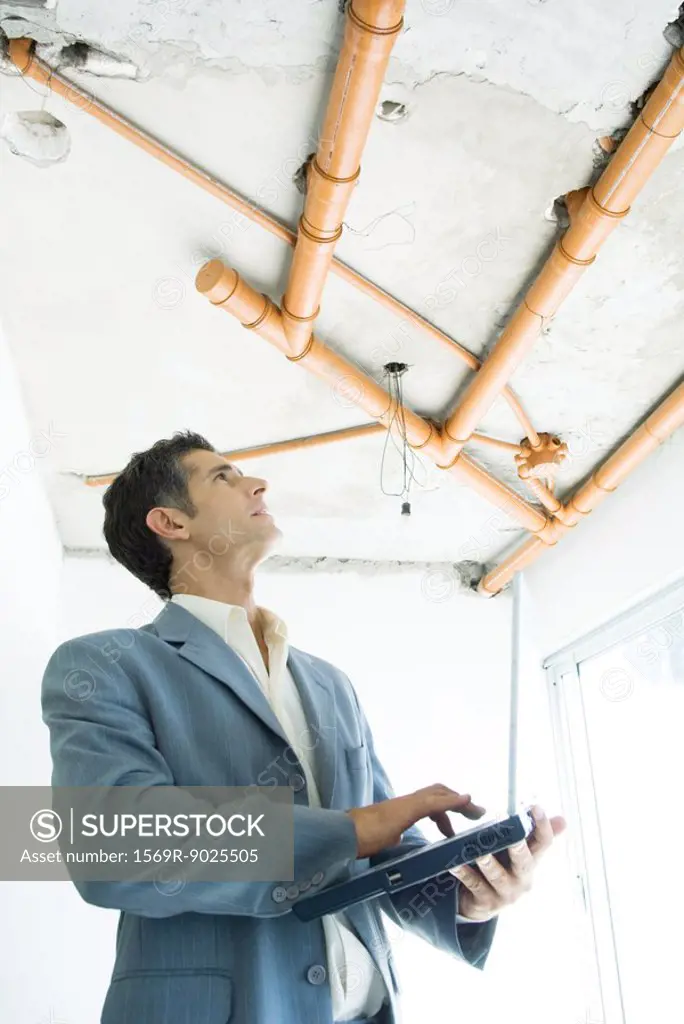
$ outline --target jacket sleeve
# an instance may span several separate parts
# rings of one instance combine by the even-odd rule
[[[113,664],[93,635],[69,640],[58,647],[49,660],[41,685],[42,717],[49,729],[53,787],[92,786],[176,787],[168,764],[158,749],[131,661],[122,657]],[[291,912],[293,900],[274,900],[275,889],[293,884],[291,879],[270,882],[252,881],[189,881],[173,896],[161,892],[152,881],[82,881],[71,879],[85,902],[149,917],[166,917],[188,912],[263,917],[273,917]],[[357,854],[356,830],[351,816],[343,811],[313,808],[296,804],[286,812],[294,815],[294,878],[301,881],[322,873],[321,888],[346,872]],[[221,809],[179,788],[164,794],[169,813],[221,813]],[[135,803],[140,813],[145,813],[145,792]]]
[[[382,908],[388,917],[403,928],[411,931],[442,951],[464,960],[479,969],[483,968],[490,951],[498,919],[494,917],[487,922],[457,923],[458,897],[461,883],[451,872],[447,871],[433,879],[379,897]],[[370,751],[373,776],[373,802],[379,802],[396,796],[385,770],[376,752],[372,732],[353,687],[349,682],[355,696],[365,741]],[[400,844],[385,849],[369,858],[369,866],[373,867],[389,860],[429,845],[429,841],[415,824],[403,833]]]

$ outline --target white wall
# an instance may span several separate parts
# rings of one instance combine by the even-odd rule
[[[621,487],[562,540],[526,571],[526,580],[534,605],[539,649],[546,656],[684,575],[684,429],[680,429],[630,476]]]
[[[43,784],[49,763],[45,750],[43,728],[38,715],[39,673],[56,635],[56,616],[62,557],[62,550],[53,516],[41,478],[41,470],[59,438],[53,424],[41,424],[34,430],[30,429],[11,354],[0,330],[0,623],[3,653],[0,691],[3,713],[0,717],[0,779],[3,784]],[[15,700],[20,687],[23,700]]]
[[[287,619],[292,644],[333,662],[348,674],[360,694],[380,755],[399,795],[439,780],[471,794],[495,814],[505,809],[506,792],[510,601],[506,595],[491,601],[453,592],[416,575],[360,577],[356,575],[288,574],[262,571],[257,580],[256,600]],[[460,965],[411,936],[396,935],[395,949],[403,983],[405,1021],[443,1019],[445,1007],[484,1024],[510,1018],[510,999],[520,979],[536,964],[534,998],[526,999],[525,1024],[548,1024],[548,1007],[563,991],[569,1008],[573,973],[567,962],[566,937],[573,927],[563,880],[563,849],[546,866],[537,893],[507,914],[485,975]],[[116,626],[135,626],[154,618],[162,602],[110,559],[68,557],[65,562],[59,638]],[[61,1013],[72,1024],[91,1024],[96,1017],[112,966],[117,913],[84,905],[74,890],[69,906],[71,960],[53,991]],[[540,799],[554,811],[555,789],[546,730],[546,704],[540,677],[531,666],[539,657],[527,650],[528,673],[522,725],[522,796]],[[46,931],[63,936],[64,923],[53,919]],[[577,1024],[578,1014],[555,1018],[555,1024]],[[438,829],[429,821],[423,826],[427,835],[438,839]]]
[[[44,423],[30,429],[12,357],[0,330],[0,640],[3,658],[0,664],[0,785],[50,785],[50,761],[46,730],[40,714],[40,684],[44,666],[55,644],[62,549],[40,475],[59,439],[58,425]],[[45,993],[59,985],[60,955],[55,953],[59,934],[57,924],[66,893],[60,884],[0,882],[0,1006],[3,1019],[33,1024],[49,1009],[36,987],[43,982]],[[41,922],[46,920],[53,925],[46,931]]]

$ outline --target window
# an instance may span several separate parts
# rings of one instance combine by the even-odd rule
[[[620,617],[549,659],[546,663],[562,789],[577,884],[577,897],[584,907],[585,999],[587,1024],[641,1024],[646,1020],[668,1020],[679,1003],[684,887],[681,883],[681,858],[684,847],[684,819],[681,809],[681,782],[684,777],[684,581]]]

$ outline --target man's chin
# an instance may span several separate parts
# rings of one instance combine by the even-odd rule
[[[272,517],[268,516],[264,517],[267,521],[260,524],[263,538],[269,538],[273,542],[279,539],[283,536],[283,532]]]
[[[274,522],[272,524],[272,531],[276,540],[278,540],[282,538],[284,534],[282,529]]]

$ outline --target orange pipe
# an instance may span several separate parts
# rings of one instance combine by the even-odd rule
[[[388,429],[399,410],[386,390],[339,354],[328,349],[313,333],[302,353],[291,354],[280,310],[267,296],[258,293],[242,280],[235,270],[227,267],[217,258],[200,267],[196,281],[197,290],[211,302],[237,318],[245,328],[254,330],[282,352],[293,362],[299,362],[330,385],[334,393],[360,407]],[[463,455],[452,471],[458,479],[504,510],[529,530],[546,538],[551,524],[545,515],[495,478],[471,459]],[[439,466],[442,456],[442,436],[432,425],[403,405],[401,409],[408,444],[428,456]]]
[[[501,591],[510,581],[516,573],[523,570],[538,558],[548,547],[536,536],[530,536],[506,559],[498,566],[484,576],[478,587],[478,591],[491,596]]]
[[[334,442],[353,439],[384,431],[384,427],[378,423],[371,423],[353,427],[292,439],[234,450],[221,453],[224,458],[233,462],[312,447]],[[109,474],[91,475],[84,477],[84,484],[93,487],[110,485],[118,474]]]
[[[566,522],[566,513],[564,507],[560,501],[553,493],[550,488],[543,483],[543,481],[533,477],[528,477],[524,479],[526,484],[544,507],[562,522]]]
[[[235,462],[293,451],[297,451],[340,441],[346,441],[382,432],[386,429],[381,422],[370,423],[307,436],[222,452],[221,456],[230,461]],[[85,475],[84,482],[88,487],[109,486],[118,474]],[[516,446],[497,440],[497,444],[518,449]],[[479,439],[479,435],[475,434],[471,440]],[[486,441],[495,441],[491,437]]]
[[[360,173],[360,162],[394,42],[402,28],[405,0],[351,0],[347,8],[346,29],[316,156],[310,166],[304,212],[299,223],[298,236],[286,290],[282,302],[283,327],[292,351],[299,351],[307,344],[319,309],[320,300],[332,260],[334,248],[341,235],[344,214]]]
[[[570,226],[554,250],[480,370],[470,383],[459,404],[446,421],[444,431],[448,439],[446,452],[449,459],[456,459],[471,434],[535,341],[544,322],[552,317],[584,271],[594,261],[598,249],[620,219],[629,212],[629,205],[652,173],[684,126],[684,49],[675,53],[662,79],[594,187],[586,191],[580,205],[578,193],[572,193],[569,204]]]
[[[388,426],[396,412],[389,395],[383,387],[337,353],[329,349],[312,334],[303,352],[291,354],[280,310],[267,296],[256,292],[234,269],[226,267],[219,259],[213,259],[200,268],[196,280],[197,290],[212,302],[237,318],[244,327],[254,330],[294,362],[305,360],[307,368],[329,383],[337,395],[360,406],[374,418]],[[426,452],[437,455],[441,449],[440,437],[430,424],[409,410],[404,410],[408,443],[417,448],[426,447]]]
[[[503,451],[515,454],[520,453],[521,449],[520,445],[495,438],[490,436],[477,433],[473,433],[469,439],[468,443],[477,443],[487,447],[491,447]]]
[[[173,151],[114,111],[89,93],[65,79],[32,54],[33,40],[27,39],[10,40],[9,49],[11,59],[24,76],[37,82],[73,104],[192,183],[288,244],[294,246],[297,240],[296,234],[276,219]],[[447,347],[473,370],[478,370],[482,362],[465,348],[404,304],[336,258],[333,259],[330,271],[390,311],[414,323],[423,331]],[[510,388],[506,388],[503,395],[533,446],[538,442],[538,435],[518,398]]]
[[[33,52],[33,39],[14,39],[9,41],[9,56],[22,75],[49,89],[141,149],[207,192],[231,206],[253,222],[259,224],[284,241],[294,245],[295,234],[252,204],[239,197],[205,172],[179,156],[86,91],[66,79],[36,57]]]
[[[584,517],[594,510],[608,495],[614,492],[627,476],[676,430],[684,424],[684,380],[634,432],[592,475],[563,508],[564,521],[553,520],[553,531],[548,531],[547,542],[553,544]],[[538,536],[529,538],[510,556],[483,578],[479,587],[482,592],[492,594],[499,592],[510,580],[514,574],[530,564],[546,549]]]
[[[536,535],[544,545],[554,543],[554,521],[546,517],[542,511],[531,505],[522,497],[499,481],[473,460],[463,455],[455,465],[447,466],[437,463],[438,468],[449,470],[460,482],[465,484],[502,510],[513,519],[526,524],[526,528]]]

